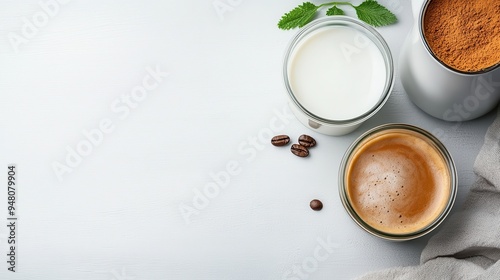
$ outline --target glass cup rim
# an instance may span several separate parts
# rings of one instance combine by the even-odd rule
[[[386,102],[391,94],[394,83],[394,65],[391,51],[386,41],[375,28],[357,19],[346,16],[332,16],[314,20],[302,28],[292,39],[289,43],[283,61],[283,80],[288,94],[294,104],[304,113],[310,118],[323,124],[344,125],[352,125],[364,122],[380,110]],[[377,47],[384,59],[386,70],[386,79],[384,89],[380,96],[379,101],[369,110],[365,113],[352,119],[342,120],[334,120],[326,119],[316,115],[305,108],[296,98],[291,88],[288,76],[288,64],[291,56],[297,44],[311,32],[325,26],[336,26],[334,25],[352,27],[366,35]]]
[[[339,170],[339,176],[338,187],[341,200],[346,211],[356,224],[372,235],[388,240],[395,241],[405,241],[415,239],[425,235],[429,233],[439,226],[445,219],[451,211],[455,201],[458,189],[458,178],[455,164],[451,155],[442,142],[429,132],[419,127],[412,125],[400,123],[390,123],[377,126],[367,131],[353,141],[346,151],[342,159]],[[447,203],[439,216],[432,222],[422,229],[406,234],[391,234],[376,229],[370,226],[361,219],[351,205],[347,196],[347,191],[345,181],[345,175],[348,162],[356,149],[364,140],[377,133],[395,129],[411,131],[417,133],[434,145],[437,150],[441,153],[447,164],[450,175],[450,195]]]

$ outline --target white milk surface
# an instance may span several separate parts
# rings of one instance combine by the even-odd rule
[[[382,53],[374,43],[365,35],[355,29],[343,26],[329,26],[313,31],[300,41],[291,54],[288,66],[289,82],[293,93],[302,106],[315,115],[322,118],[332,120],[348,120],[358,117],[371,110],[379,101],[383,93],[386,80],[386,69]]]

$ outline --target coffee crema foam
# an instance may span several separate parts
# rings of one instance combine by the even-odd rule
[[[377,133],[364,140],[353,153],[347,167],[347,196],[353,209],[364,222],[376,230],[389,234],[400,235],[414,233],[424,229],[435,221],[443,212],[446,208],[451,194],[451,175],[445,159],[436,147],[420,134],[412,131],[395,129]]]

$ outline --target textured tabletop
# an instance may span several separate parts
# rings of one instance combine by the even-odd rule
[[[275,26],[282,14],[302,2],[214,0],[192,1],[112,1],[0,0],[0,171],[0,226],[0,255],[8,260],[10,230],[8,220],[8,166],[16,164],[16,273],[8,271],[9,263],[0,264],[0,279],[35,279],[39,280],[82,279],[102,280],[147,279],[349,279],[368,271],[399,265],[416,265],[429,236],[403,243],[388,242],[367,234],[350,219],[343,208],[338,195],[338,168],[344,152],[357,136],[376,125],[393,122],[414,124],[435,133],[447,147],[455,160],[459,174],[459,191],[455,210],[459,208],[475,177],[472,167],[494,113],[473,121],[462,123],[447,123],[426,115],[411,103],[404,92],[397,71],[400,48],[412,25],[410,1],[380,0],[397,14],[399,22],[395,25],[378,29],[390,46],[396,66],[396,82],[391,96],[381,111],[352,134],[336,137],[317,134],[298,122],[288,109],[282,75],[283,55],[288,43],[297,31],[281,31]],[[318,142],[308,158],[297,158],[287,149],[278,149],[270,144],[270,138],[277,134],[288,134],[294,139],[304,133],[312,135]],[[308,203],[316,197],[324,203],[322,211],[312,211]]]

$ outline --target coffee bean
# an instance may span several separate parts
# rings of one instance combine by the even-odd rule
[[[317,199],[315,199],[311,201],[310,204],[311,209],[316,210],[314,211],[318,211],[322,210],[323,206],[323,205],[321,201]]]
[[[308,148],[312,147],[316,145],[316,143],[315,139],[308,135],[307,135],[304,134],[299,137],[299,144],[303,146]]]
[[[287,145],[290,141],[290,137],[287,135],[276,135],[278,136],[274,136],[271,140],[272,145],[277,146],[283,146]]]
[[[309,152],[307,148],[301,145],[297,144],[293,144],[291,148],[291,152],[295,155],[301,157],[307,157],[309,154]]]

